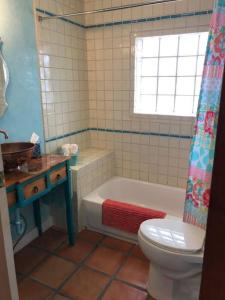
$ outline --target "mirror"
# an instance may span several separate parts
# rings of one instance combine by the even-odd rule
[[[3,57],[2,51],[3,43],[0,37],[0,117],[3,116],[6,110],[8,105],[6,101],[6,91],[9,81],[9,72],[5,61]]]

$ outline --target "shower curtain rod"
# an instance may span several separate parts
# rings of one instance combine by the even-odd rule
[[[39,16],[39,20],[41,21],[45,20],[62,18],[74,16],[79,16],[92,14],[99,13],[109,12],[121,10],[131,8],[144,7],[142,6],[154,5],[159,4],[173,2],[180,1],[182,0],[161,0],[157,1],[155,0],[150,2],[148,1],[147,1],[140,3],[129,4],[121,6],[117,6],[109,8],[106,8],[89,11],[79,12],[64,14],[52,16]]]

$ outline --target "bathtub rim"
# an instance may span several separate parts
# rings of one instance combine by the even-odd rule
[[[101,198],[104,202],[105,198],[102,198],[98,193],[98,191],[109,184],[112,181],[120,180],[120,179],[132,182],[144,184],[145,185],[161,187],[161,188],[165,189],[165,188],[169,190],[174,191],[176,190],[180,192],[185,192],[185,189],[183,188],[166,185],[155,183],[140,180],[132,179],[128,178],[119,176],[114,176],[108,180],[104,183],[98,187],[93,191],[87,195],[83,197],[82,196],[83,200],[90,201],[95,197]],[[185,202],[185,199],[184,200]]]

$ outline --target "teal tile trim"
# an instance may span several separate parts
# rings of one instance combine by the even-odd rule
[[[86,29],[95,28],[107,27],[114,26],[132,24],[138,23],[153,22],[163,20],[174,19],[188,17],[196,16],[209,15],[213,13],[213,11],[211,10],[207,10],[203,11],[200,11],[187,13],[179,14],[168,15],[156,17],[143,18],[130,20],[118,21],[107,23],[100,24],[90,25],[85,26]]]
[[[191,12],[179,14],[168,15],[156,17],[143,18],[137,19],[128,20],[111,22],[107,23],[103,23],[91,25],[86,26],[77,22],[75,22],[69,19],[62,17],[60,19],[71,24],[78,26],[85,29],[97,28],[114,26],[131,24],[149,22],[153,22],[163,20],[174,19],[186,17],[209,15],[213,13],[213,10],[205,10],[203,11]],[[56,14],[50,12],[39,8],[36,8],[36,12],[37,11],[46,15],[51,16],[56,16]]]
[[[166,137],[182,139],[192,139],[192,136],[186,135],[182,135],[166,133],[149,132],[141,131],[120,130],[118,130],[106,128],[87,128],[68,133],[63,135],[57,136],[50,138],[46,139],[46,143],[47,143],[58,140],[75,135],[86,132],[90,131],[105,132],[115,133],[124,134],[132,134],[149,136],[153,136]]]
[[[188,139],[192,139],[192,136],[185,135],[181,135],[166,133],[149,132],[143,131],[137,131],[123,130],[119,130],[103,128],[89,128],[89,131],[93,131],[108,132],[114,133],[127,134],[145,135],[150,136],[170,137],[177,138]]]
[[[81,28],[85,28],[85,26],[77,22],[75,22],[66,18],[63,17],[59,18],[63,21],[64,21],[73,25],[75,25],[81,27]],[[56,16],[56,14],[50,12],[39,8],[36,8],[36,11],[40,13],[44,14],[48,16]]]
[[[80,130],[76,131],[75,131],[61,135],[48,138],[45,141],[46,143],[62,139],[68,137],[79,134],[89,131],[89,129],[87,128],[83,129]]]

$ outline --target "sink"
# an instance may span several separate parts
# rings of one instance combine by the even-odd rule
[[[10,169],[15,169],[27,162],[32,158],[32,153],[35,145],[33,143],[25,142],[15,142],[13,143],[5,143],[1,144],[1,148],[4,166],[5,171],[12,170]]]

